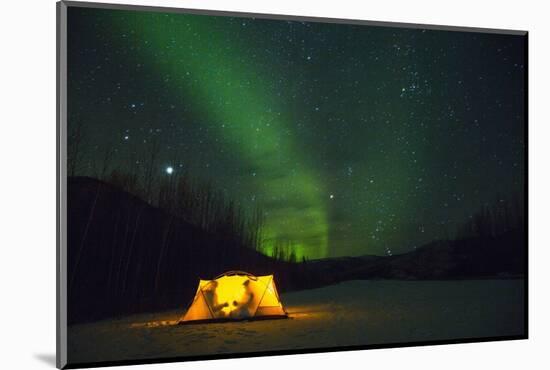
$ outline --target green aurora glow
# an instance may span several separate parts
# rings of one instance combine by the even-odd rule
[[[276,241],[291,241],[298,257],[320,258],[330,256],[380,254],[404,251],[451,233],[476,210],[499,195],[523,192],[523,105],[518,103],[523,95],[523,40],[513,36],[494,35],[230,17],[70,8],[69,58],[70,112],[73,116],[93,117],[95,143],[114,141],[122,156],[134,151],[138,158],[145,151],[151,137],[160,138],[164,149],[162,165],[173,165],[175,147],[183,158],[181,168],[210,181],[249,211],[259,206],[265,213],[265,250],[268,254]]]
[[[275,104],[284,107],[284,101],[273,94],[265,94],[270,89],[262,79],[262,73],[238,62],[238,56],[246,53],[246,45],[228,48],[220,36],[239,30],[228,30],[223,19],[204,16],[183,16],[176,14],[154,14],[132,12],[124,15],[122,25],[118,17],[113,20],[116,27],[122,30],[130,23],[138,32],[135,37],[149,41],[156,49],[164,49],[164,56],[160,59],[143,48],[142,56],[157,68],[160,74],[181,75],[183,70],[196,77],[195,81],[184,79],[172,85],[172,92],[184,104],[192,104],[201,115],[214,122],[223,122],[223,127],[217,124],[219,138],[231,153],[238,153],[240,160],[257,169],[254,178],[250,179],[247,188],[255,188],[257,193],[282,195],[282,201],[289,205],[266,214],[263,232],[265,241],[262,249],[268,254],[272,252],[273,243],[279,240],[291,242],[297,256],[327,256],[327,240],[326,191],[318,175],[300,156],[299,145],[292,136],[283,135],[290,130],[292,117],[276,114],[271,107]],[[281,175],[280,167],[293,163],[293,171]],[[175,42],[186,47],[168,47]],[[301,207],[294,207],[297,202]]]

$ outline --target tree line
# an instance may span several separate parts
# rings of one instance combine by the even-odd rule
[[[235,201],[230,199],[221,191],[216,189],[211,183],[197,180],[187,172],[175,172],[169,176],[156,176],[160,165],[161,147],[158,140],[150,140],[143,155],[138,158],[129,154],[121,164],[120,159],[116,160],[117,149],[107,143],[103,143],[103,154],[93,156],[100,159],[92,160],[89,154],[91,149],[85,125],[82,120],[72,119],[68,134],[68,147],[67,168],[69,177],[88,176],[108,183],[145,201],[151,205],[159,208],[178,218],[242,247],[261,252],[279,261],[298,262],[292,241],[275,241],[271,249],[264,248],[262,231],[265,222],[262,210],[258,206],[251,210],[247,210]],[[171,162],[179,163],[177,153]]]
[[[487,203],[469,217],[467,221],[460,225],[457,231],[456,239],[464,239],[476,237],[481,238],[495,238],[510,233],[524,233],[525,229],[524,204],[520,195],[517,194],[513,196],[497,196],[495,200],[491,203]]]

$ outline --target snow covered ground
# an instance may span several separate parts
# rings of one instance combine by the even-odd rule
[[[173,325],[185,310],[130,316],[125,318],[69,327],[69,362],[74,363],[245,352],[407,342],[463,338],[517,335],[523,334],[524,300],[524,280],[406,281],[393,281],[350,281],[318,289],[282,294],[282,300],[291,319],[191,325]]]

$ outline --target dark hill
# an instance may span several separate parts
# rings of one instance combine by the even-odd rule
[[[281,269],[284,263],[273,260],[228,238],[212,235],[145,202],[134,196],[106,183],[91,178],[77,177],[68,179],[68,316],[70,323],[97,319],[122,314],[187,306],[193,296],[199,277],[210,278],[226,270],[247,270],[258,275]]]
[[[520,232],[509,232],[497,237],[472,238],[452,241],[438,241],[430,243],[410,252],[398,255],[381,257],[373,256],[338,258],[312,261],[308,262],[308,269],[323,276],[331,276],[341,281],[356,279],[446,279],[500,278],[523,277],[525,265],[525,238]]]

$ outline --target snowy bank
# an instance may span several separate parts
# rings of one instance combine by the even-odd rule
[[[403,281],[387,280],[352,281],[317,289],[282,294],[282,300],[291,319],[192,325],[174,325],[185,310],[130,316],[124,318],[71,326],[68,331],[70,363],[156,358],[260,351],[394,343],[520,335],[524,334],[524,280]]]

